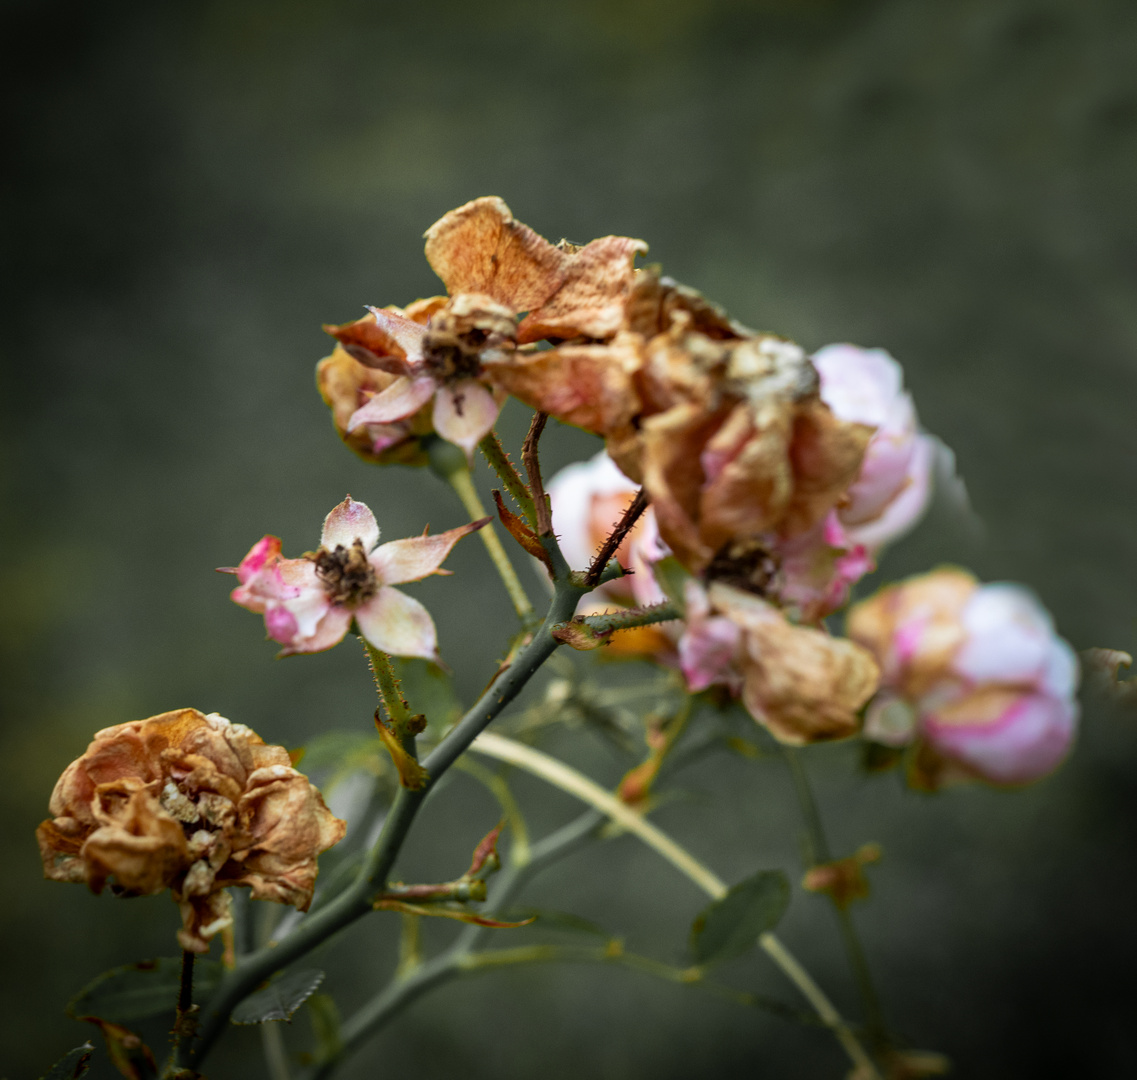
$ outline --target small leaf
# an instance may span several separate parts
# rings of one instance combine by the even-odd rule
[[[696,963],[703,965],[728,959],[744,952],[754,945],[759,935],[769,930],[779,922],[789,902],[790,886],[785,874],[780,871],[761,871],[731,888],[727,894],[707,907],[696,919],[692,927],[690,945]]]
[[[250,1025],[273,1021],[289,1020],[295,1012],[316,990],[325,978],[325,974],[322,970],[302,969],[287,973],[265,987],[246,998],[234,1009],[231,1019],[233,1024]]]
[[[380,716],[379,710],[375,712],[375,726],[399,774],[401,785],[410,790],[419,790],[425,787],[430,778],[428,773],[415,758],[404,747],[396,734],[390,730]]]
[[[153,1054],[137,1034],[122,1026],[94,1017],[84,1017],[84,1019],[99,1026],[105,1039],[108,1054],[114,1067],[128,1080],[157,1080],[157,1066]]]
[[[334,1000],[330,995],[323,993],[315,993],[307,1002],[309,1016],[316,1044],[315,1063],[321,1064],[335,1060],[342,1054],[344,1048],[341,1033],[341,1016]]]
[[[115,1023],[133,1021],[168,1012],[173,1016],[180,986],[181,958],[160,958],[112,969],[98,976],[84,987],[66,1006],[67,1015],[73,1018],[95,1017]],[[203,999],[210,994],[224,973],[220,962],[199,959],[194,968],[194,997]]]
[[[504,504],[500,491],[496,490],[492,492],[502,525],[527,553],[541,561],[551,573],[553,569],[550,556],[535,533],[531,530],[525,521],[512,513]]]
[[[40,1080],[79,1080],[88,1070],[90,1066],[90,1060],[94,1050],[94,1046],[89,1040],[83,1044],[69,1051],[53,1065],[47,1074]]]

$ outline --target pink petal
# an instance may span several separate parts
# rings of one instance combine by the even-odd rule
[[[352,613],[343,607],[330,605],[309,636],[298,636],[285,645],[280,655],[289,655],[319,652],[330,648],[342,640],[351,625]]]
[[[279,538],[270,535],[266,535],[254,545],[241,561],[236,570],[239,581],[242,585],[246,584],[251,578],[268,564],[280,558],[281,552],[281,542]]]
[[[432,660],[438,660],[436,630],[430,615],[421,603],[398,590],[384,585],[372,600],[358,609],[354,615],[362,635],[375,647],[391,655],[417,657]]]
[[[321,545],[329,550],[333,550],[338,546],[351,547],[357,538],[361,541],[365,551],[371,551],[379,541],[380,531],[373,513],[365,503],[351,499],[350,494],[328,514],[324,522],[321,539]]]
[[[699,692],[716,683],[724,683],[736,689],[741,681],[736,664],[741,636],[740,628],[727,618],[716,615],[689,626],[679,642],[679,664],[691,692]]]
[[[383,584],[390,585],[416,581],[435,573],[458,540],[488,523],[491,519],[487,518],[432,536],[428,535],[389,542],[378,547],[370,556],[369,560]]]
[[[422,343],[426,330],[425,326],[412,320],[381,308],[369,307],[379,328],[391,337],[404,352],[408,361],[412,363],[421,360],[423,354]]]
[[[265,610],[264,619],[266,630],[271,638],[283,644],[288,644],[297,636],[298,628],[297,620],[284,604]]]
[[[434,426],[439,435],[462,448],[469,456],[480,441],[494,426],[501,407],[490,391],[473,379],[465,379],[445,387],[440,387],[434,403],[433,416]]]
[[[366,424],[387,424],[411,416],[430,400],[436,389],[436,382],[428,376],[400,377],[384,390],[358,409],[350,418],[348,424],[349,433]]]

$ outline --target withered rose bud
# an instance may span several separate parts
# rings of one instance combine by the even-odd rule
[[[307,910],[314,892],[318,855],[342,839],[347,825],[329,812],[318,790],[293,766],[284,747],[266,745],[252,730],[218,715],[182,709],[100,730],[82,757],[71,763],[56,784],[49,805],[52,816],[36,829],[46,878],[87,884],[97,895],[108,885],[117,896],[147,896],[169,888],[183,915],[178,940],[184,949],[205,953],[213,936],[232,923],[228,887],[251,887],[252,896]]]
[[[859,729],[859,712],[876,691],[880,672],[870,653],[855,642],[832,636],[823,630],[792,624],[781,611],[754,594],[716,581],[707,591],[692,579],[686,586],[686,626],[679,647],[680,665],[692,692],[718,684],[738,693],[750,714],[782,742],[796,744],[845,738]]]

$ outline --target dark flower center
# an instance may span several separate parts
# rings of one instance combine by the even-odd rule
[[[380,585],[374,569],[368,561],[361,540],[357,538],[350,548],[338,544],[333,551],[322,547],[317,551],[305,556],[315,564],[317,574],[330,601],[349,609],[355,609],[375,596]]]
[[[716,553],[706,571],[708,581],[716,580],[759,596],[765,596],[775,584],[779,569],[777,561],[765,546],[755,540],[736,540],[726,544]]]
[[[425,365],[431,374],[440,381],[448,381],[479,376],[481,372],[479,355],[486,343],[487,335],[484,331],[474,328],[460,335],[443,332],[428,332],[424,340],[423,351]]]

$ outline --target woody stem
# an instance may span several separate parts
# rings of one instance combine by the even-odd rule
[[[193,981],[195,953],[189,950],[183,950],[180,976],[179,993],[177,1008],[179,1016],[185,1013],[193,1006]]]
[[[200,1032],[192,1046],[187,1038],[178,1049],[176,1062],[179,1067],[198,1069],[218,1037],[225,1029],[234,1007],[268,977],[309,952],[342,928],[373,911],[372,898],[383,890],[422,803],[436,783],[478,736],[513,700],[559,645],[551,630],[571,616],[584,592],[584,587],[566,578],[559,580],[545,620],[510,665],[496,677],[475,704],[448,733],[422,764],[427,774],[423,785],[418,789],[400,788],[388,813],[380,833],[353,883],[317,912],[309,916],[285,939],[241,958],[236,969],[226,975],[203,1008]]]
[[[479,443],[479,449],[506,489],[517,504],[531,529],[536,529],[536,513],[533,498],[521,477],[507,455],[496,432],[492,429]]]
[[[585,584],[594,588],[607,564],[614,555],[648,505],[649,498],[644,489],[641,488],[618,521],[588,568],[585,578]]]
[[[384,652],[375,648],[366,638],[362,638],[376,685],[390,719],[397,730],[401,730],[411,715],[407,702],[402,696],[400,684],[391,665],[389,656]]]
[[[865,953],[850,912],[830,896],[845,951],[856,982],[865,1012],[867,1033],[875,1050],[886,1049],[889,1041],[883,1008]],[[797,751],[790,747],[782,746],[791,776],[808,837],[811,865],[829,862],[832,858],[819,808],[806,770]]]

